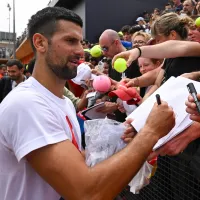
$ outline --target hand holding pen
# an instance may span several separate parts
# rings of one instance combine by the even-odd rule
[[[156,95],[156,99],[157,103],[155,103],[150,113],[146,122],[145,127],[148,127],[149,131],[150,132],[154,133],[156,137],[159,136],[159,138],[164,136],[169,133],[174,126],[175,124],[175,115],[172,108],[168,106],[167,102],[163,101],[161,101],[160,96],[161,95]]]
[[[187,85],[188,90],[190,94],[190,97],[189,95],[187,102],[186,100],[186,104],[187,108],[186,107],[186,112],[190,114],[190,119],[197,122],[200,122],[200,104],[199,102],[200,98],[200,94],[197,94],[196,90],[193,84],[194,83],[191,83]]]

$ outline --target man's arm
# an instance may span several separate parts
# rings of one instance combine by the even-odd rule
[[[168,107],[166,103],[162,102],[159,106],[155,103],[153,110],[150,114],[145,126],[127,147],[115,155],[91,168],[86,166],[85,161],[83,157],[69,140],[41,148],[31,152],[26,157],[32,168],[60,194],[67,199],[80,200],[78,199],[89,200],[87,199],[97,200],[101,199],[112,200],[130,181],[140,168],[150,153],[153,147],[160,137],[162,137],[168,133],[173,127],[175,123],[175,117],[173,112],[170,107]],[[164,113],[161,116],[160,113]]]
[[[80,199],[86,200],[91,199],[97,199],[95,200],[104,199],[111,200],[120,193],[124,186],[127,185],[140,168],[142,164],[150,153],[154,144],[157,142],[157,138],[152,138],[152,136],[141,132],[127,148],[115,155],[110,159],[106,160],[92,168],[87,167],[83,157],[76,149],[70,141],[63,142],[42,148],[31,153],[27,157],[27,159],[31,165],[39,174],[42,177],[60,194],[67,199],[79,200]]]

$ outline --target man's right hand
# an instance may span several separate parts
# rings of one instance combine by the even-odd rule
[[[165,102],[163,100],[159,106],[157,103],[155,103],[153,108],[149,115],[145,125],[144,128],[145,129],[149,130],[148,131],[159,139],[164,136],[168,134],[175,125],[175,115],[172,108],[168,106],[169,105]]]

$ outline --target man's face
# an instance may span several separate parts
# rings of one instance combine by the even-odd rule
[[[124,41],[126,41],[130,42],[131,40],[131,34],[127,32],[125,33],[123,33],[123,37]]]
[[[165,8],[166,11],[170,10],[172,8],[171,5],[166,5]]]
[[[138,20],[138,25],[142,26],[143,24],[144,26],[144,23],[141,19],[139,22]]]
[[[82,28],[79,26],[71,22],[63,20],[59,20],[57,27],[57,30],[52,37],[49,42],[47,51],[45,56],[45,60],[48,66],[54,73],[59,79],[67,80],[75,78],[77,74],[77,68],[80,57],[83,56],[83,48],[81,44],[82,38]]]
[[[0,73],[3,77],[7,72],[7,71],[6,67],[2,67],[0,70]]]
[[[108,58],[112,58],[111,59],[118,53],[117,51],[116,40],[112,41],[110,41],[110,40],[106,38],[102,38],[101,40],[100,38],[99,45],[100,45],[104,56]]]
[[[183,9],[184,13],[190,16],[191,14],[192,16],[192,13],[194,9],[194,8],[191,2],[189,1],[185,1],[183,4]]]
[[[7,70],[6,66],[1,68],[3,69],[2,70],[3,74],[1,75],[3,75],[7,74]]]
[[[7,69],[8,75],[11,79],[15,81],[19,80],[23,73],[23,69],[20,69],[15,65],[11,66],[8,66]]]

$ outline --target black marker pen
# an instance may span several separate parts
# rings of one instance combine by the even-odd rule
[[[200,114],[200,104],[197,97],[197,93],[193,83],[189,83],[187,86],[189,92],[192,96],[194,99],[195,105],[196,103],[197,110]]]
[[[161,103],[160,95],[158,94],[156,94],[156,96],[157,104],[160,105]]]

